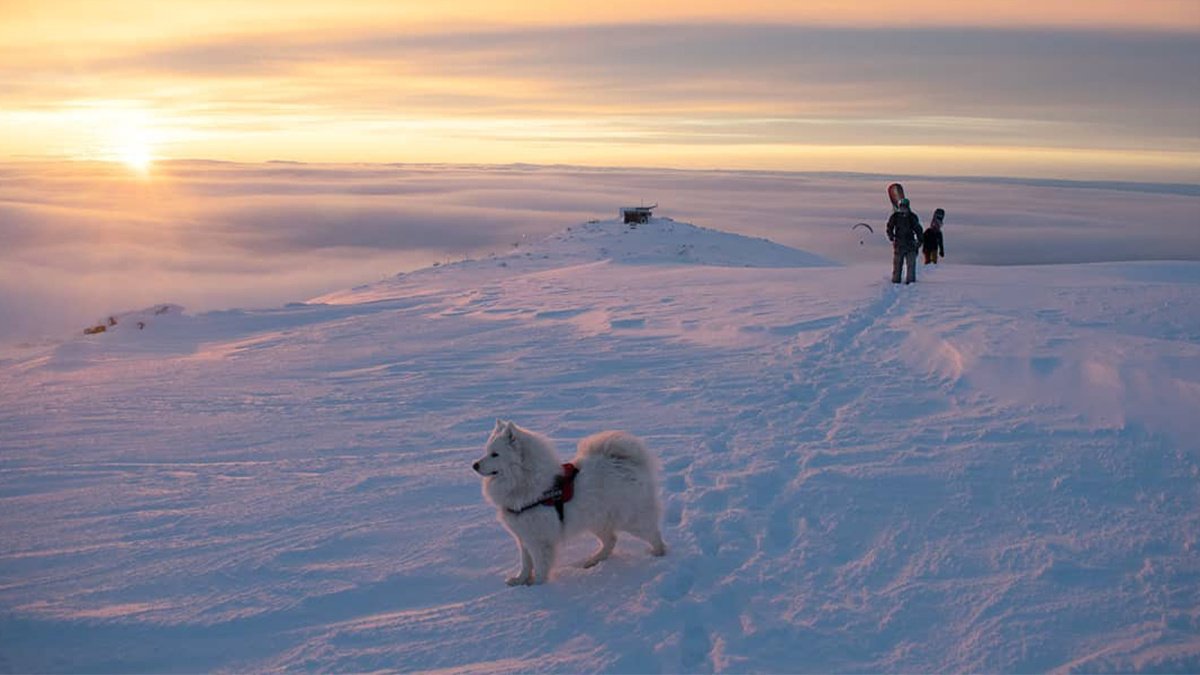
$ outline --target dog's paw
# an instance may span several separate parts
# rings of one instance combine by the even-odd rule
[[[532,578],[525,576],[511,576],[506,579],[506,584],[510,586],[529,585],[532,583]]]

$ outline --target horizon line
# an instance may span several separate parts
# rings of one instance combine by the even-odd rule
[[[627,172],[649,171],[667,173],[723,173],[743,175],[808,176],[860,178],[890,181],[922,180],[973,183],[991,182],[1038,187],[1057,187],[1075,189],[1095,189],[1190,196],[1200,196],[1200,183],[1139,180],[1133,179],[1088,179],[995,174],[943,174],[909,173],[888,174],[872,171],[820,170],[696,167],[594,165],[590,164],[517,162],[490,163],[474,162],[405,162],[348,160],[338,161],[314,161],[277,158],[255,161],[194,157],[154,159],[154,165],[219,164],[252,167],[270,165],[318,166],[424,167],[471,168],[480,169],[525,167],[539,169],[564,169],[584,171]],[[18,155],[0,158],[0,165],[46,163],[120,165],[110,160],[51,155]]]

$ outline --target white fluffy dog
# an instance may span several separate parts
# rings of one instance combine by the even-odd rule
[[[638,438],[621,431],[605,431],[580,440],[575,458],[568,464],[561,464],[549,438],[499,419],[486,444],[485,455],[473,464],[473,469],[483,476],[483,495],[497,507],[499,520],[517,541],[520,553],[520,571],[506,580],[509,585],[542,584],[548,579],[560,541],[587,530],[599,538],[601,546],[583,565],[589,568],[609,557],[615,545],[618,531],[625,531],[649,543],[654,556],[662,556],[667,551],[659,529],[661,510],[658,498],[656,461]]]

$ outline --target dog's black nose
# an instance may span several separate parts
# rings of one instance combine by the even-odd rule
[[[472,465],[472,467],[476,472],[479,472],[480,466],[478,461]]]

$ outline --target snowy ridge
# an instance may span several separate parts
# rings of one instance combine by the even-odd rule
[[[671,218],[655,217],[645,223],[630,225],[617,220],[596,220],[569,227],[553,235],[531,242],[515,241],[510,251],[500,255],[492,254],[483,259],[470,259],[424,269],[399,277],[400,281],[367,285],[315,298],[313,302],[343,303],[390,297],[394,291],[412,288],[409,277],[416,275],[417,284],[438,283],[429,281],[429,274],[440,275],[453,270],[457,274],[471,273],[476,278],[499,278],[515,274],[596,262],[649,265],[693,265],[723,267],[780,268],[833,266],[838,264],[808,252],[781,245],[764,238],[754,238],[675,221]]]
[[[542,257],[560,261],[608,259],[621,263],[642,264],[693,264],[714,266],[770,268],[828,266],[836,263],[807,252],[784,246],[763,238],[753,238],[676,221],[670,218],[655,217],[643,224],[626,224],[616,220],[591,221],[551,236],[530,246],[527,257]]]
[[[1200,421],[1200,263],[1143,263],[991,268],[954,265],[924,270],[916,287],[893,287],[879,266],[812,267],[804,254],[663,220],[643,231],[621,234],[622,223],[592,223],[499,257],[439,266],[301,305],[178,316],[135,332],[87,336],[0,365],[0,668],[19,671],[438,670],[508,672],[1200,671]],[[578,439],[604,428],[623,428],[643,436],[661,461],[668,557],[652,559],[640,544],[622,537],[612,558],[592,570],[579,567],[594,543],[580,540],[565,549],[553,583],[536,589],[504,586],[516,554],[469,470],[496,417],[512,418],[555,439],[565,459]],[[695,244],[686,262],[673,252],[689,236]]]

